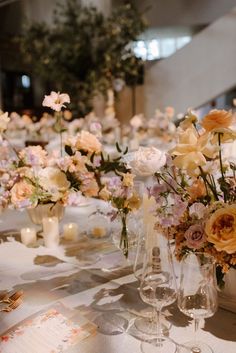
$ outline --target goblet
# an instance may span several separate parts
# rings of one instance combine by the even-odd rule
[[[217,291],[215,275],[215,271],[214,258],[207,254],[198,252],[200,253],[190,253],[184,256],[182,260],[181,266],[180,285],[178,293],[178,306],[181,312],[194,319],[194,340],[190,342],[184,343],[182,348],[179,348],[179,353],[186,352],[186,346],[191,353],[213,353],[212,349],[206,344],[197,340],[197,334],[200,320],[213,316],[217,309]]]

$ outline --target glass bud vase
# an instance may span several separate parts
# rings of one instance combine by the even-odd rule
[[[46,217],[56,217],[60,220],[59,221],[63,218],[64,214],[64,207],[62,204],[58,203],[49,203],[45,204],[39,204],[34,208],[27,209],[27,211],[32,222],[37,225],[41,225],[42,223],[42,219]]]

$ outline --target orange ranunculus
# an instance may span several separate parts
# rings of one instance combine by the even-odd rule
[[[233,116],[231,111],[219,110],[214,109],[216,110],[211,110],[203,119],[201,122],[202,127],[208,132],[210,132],[216,129],[223,128],[228,128],[233,122]]]
[[[205,231],[207,239],[210,243],[213,243],[217,251],[224,251],[228,253],[228,254],[232,254],[236,252],[236,204],[232,205],[226,205],[225,207],[218,209],[212,214],[207,222],[206,221]]]

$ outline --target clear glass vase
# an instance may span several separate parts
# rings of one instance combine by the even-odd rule
[[[46,217],[56,217],[60,220],[59,221],[63,218],[65,210],[64,206],[62,204],[58,203],[49,203],[45,204],[38,204],[35,208],[31,208],[27,209],[27,211],[32,222],[37,225],[41,225],[42,223],[42,219]]]

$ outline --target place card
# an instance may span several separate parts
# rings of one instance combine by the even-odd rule
[[[65,314],[65,310],[60,310],[60,307],[54,306],[42,312],[35,314],[1,336],[0,341],[0,353],[15,353],[17,348],[17,352],[32,353],[32,352],[37,353],[61,353],[65,351],[82,340],[88,337],[96,332],[96,326],[85,318],[77,314],[75,321],[72,316],[70,319]]]

